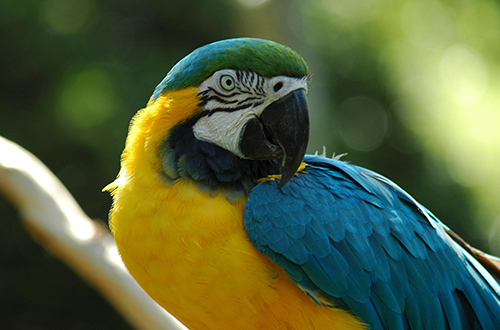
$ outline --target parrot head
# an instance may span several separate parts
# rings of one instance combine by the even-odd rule
[[[306,96],[309,75],[306,63],[296,52],[281,44],[261,39],[239,38],[215,42],[197,49],[178,62],[156,88],[148,104],[153,104],[164,95],[174,94],[178,91],[196,88],[197,110],[174,109],[187,114],[185,118],[181,118],[169,132],[161,149],[163,170],[168,179],[188,178],[208,187],[222,184],[229,188],[242,185],[246,190],[256,179],[270,175],[280,175],[280,188],[293,177],[301,163],[307,146],[309,131],[309,122]]]

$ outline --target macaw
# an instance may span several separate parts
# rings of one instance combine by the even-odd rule
[[[134,278],[153,299],[191,329],[500,329],[500,260],[471,247],[400,187],[381,175],[340,160],[305,154],[309,132],[308,110],[306,98],[310,73],[305,61],[292,49],[263,39],[237,38],[217,42],[198,48],[175,65],[155,90],[146,107],[136,114],[131,122],[118,178],[106,188],[113,196],[110,225],[124,263]]]

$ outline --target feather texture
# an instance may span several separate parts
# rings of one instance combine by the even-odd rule
[[[277,189],[277,182],[273,180],[264,181],[251,192],[244,213],[246,230],[251,240],[260,251],[266,254],[286,271],[294,282],[319,301],[325,301],[334,306],[344,306],[358,315],[374,329],[500,329],[500,301],[499,286],[480,264],[465,250],[449,237],[443,224],[409,195],[389,180],[371,171],[339,161],[316,156],[307,156],[304,160],[308,165],[303,172],[298,174],[281,190]]]

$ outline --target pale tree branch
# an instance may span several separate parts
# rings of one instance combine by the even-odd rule
[[[16,144],[0,136],[0,189],[11,202],[15,204],[26,226],[34,239],[61,259],[96,289],[134,326],[139,329],[177,330],[186,328],[165,311],[148,296],[128,273],[119,256],[113,237],[101,224],[88,218],[64,186],[44,164],[30,153]]]

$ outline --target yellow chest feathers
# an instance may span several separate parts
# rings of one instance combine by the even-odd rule
[[[243,202],[231,204],[221,197],[209,197],[195,188],[191,183],[180,181],[173,186],[153,191],[144,185],[144,180],[135,183],[129,182],[123,190],[117,192],[120,196],[116,201],[112,216],[112,226],[119,249],[126,266],[139,283],[157,302],[192,329],[356,329],[360,325],[353,317],[341,311],[318,306],[290,280],[284,271],[256,249],[247,238],[243,223]],[[132,191],[139,192],[141,188],[144,194],[132,195]]]

